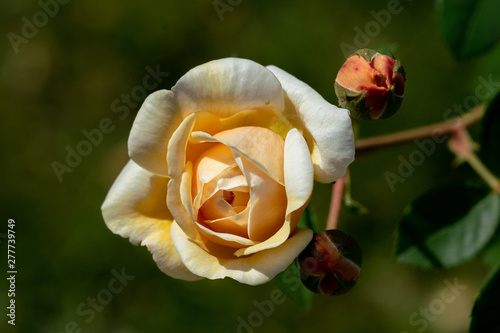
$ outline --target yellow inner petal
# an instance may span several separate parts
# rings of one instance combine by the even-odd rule
[[[199,153],[191,156],[197,158],[194,164],[192,188],[192,193],[194,214],[199,230],[209,240],[224,246],[241,248],[264,241],[277,232],[282,226],[285,220],[285,211],[287,203],[286,193],[283,183],[283,159],[284,141],[281,136],[266,128],[258,127],[242,127],[219,132],[213,136],[201,134],[189,142],[193,147],[192,151],[199,149]]]

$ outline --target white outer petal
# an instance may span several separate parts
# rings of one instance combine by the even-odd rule
[[[178,106],[173,92],[166,90],[159,90],[149,95],[144,102],[139,111],[134,121],[128,140],[128,147],[129,155],[137,164],[151,172],[164,176],[168,176],[168,170],[166,158],[168,143],[174,132],[184,119]]]
[[[192,112],[208,111],[224,118],[234,115],[239,112],[251,109],[273,110],[279,117],[284,107],[284,95],[280,83],[272,73],[262,65],[247,59],[233,58],[226,58],[216,60],[197,66],[182,76],[172,89],[176,96],[181,110]]]
[[[311,135],[314,141],[311,155],[315,170],[315,179],[320,182],[327,183],[333,182],[344,175],[349,164],[354,161],[354,155],[355,151],[354,142],[354,138],[351,121],[347,110],[334,106],[326,101],[314,90],[303,82],[279,68],[274,66],[268,66],[267,68],[274,73],[281,83],[288,97],[294,106],[304,127]]]
[[[201,278],[193,274],[183,265],[170,237],[170,230],[172,223],[172,218],[166,206],[166,192],[169,179],[153,174],[139,166],[130,160],[117,178],[109,191],[101,208],[106,225],[112,232],[125,238],[129,238],[131,243],[147,246],[158,266],[165,273],[173,277],[193,281]]]

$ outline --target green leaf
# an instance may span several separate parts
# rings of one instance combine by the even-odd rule
[[[276,276],[274,280],[278,285],[285,293],[288,296],[298,303],[301,307],[305,309],[309,309],[313,299],[314,293],[308,290],[303,284],[300,278],[299,269],[294,262],[284,271]]]
[[[459,183],[432,190],[415,200],[409,208],[400,223],[396,253],[398,261],[425,268],[436,267],[449,267],[457,265],[475,256],[492,238],[498,226],[500,218],[500,196],[490,192],[490,190],[482,185],[466,184]]]
[[[498,176],[500,176],[500,147],[497,142],[500,142],[500,92],[490,103],[481,121],[482,129],[480,145],[481,144],[480,156],[483,162],[490,170]]]
[[[497,18],[500,11],[500,2],[497,0],[437,0],[437,10],[444,39],[457,59],[463,59],[472,57],[481,54],[493,46],[500,38],[500,20]]]
[[[498,308],[498,301],[500,298],[500,264],[488,280],[477,298],[472,311],[471,317],[470,332],[472,333],[495,332],[500,332],[500,322],[498,318],[499,313]]]
[[[500,229],[497,229],[497,231],[493,238],[483,250],[481,254],[481,257],[484,262],[488,265],[492,267],[493,267],[497,266],[500,262]]]

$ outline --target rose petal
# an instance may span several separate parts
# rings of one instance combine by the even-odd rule
[[[106,224],[111,231],[125,238],[129,238],[132,244],[146,246],[153,255],[153,258],[161,270],[172,277],[187,280],[197,280],[201,278],[193,274],[185,267],[173,245],[170,235],[170,229],[172,222],[172,217],[166,205],[167,185],[170,179],[150,173],[130,160],[116,179],[107,196],[101,208]]]
[[[229,129],[234,128],[247,126],[262,127],[268,128],[272,126],[272,125],[281,118],[275,112],[259,109],[252,109],[248,110],[242,111],[230,117],[220,119],[222,127],[225,129]]]
[[[200,157],[195,165],[196,173],[197,177],[201,183],[208,183],[222,171],[235,164],[233,155],[229,147],[222,144],[215,144],[209,149],[204,152]]]
[[[385,87],[389,87],[392,85],[392,81],[393,69],[395,64],[395,60],[392,58],[388,56],[381,54],[377,54],[373,59],[372,61],[374,69],[375,69],[385,77]]]
[[[169,140],[178,126],[182,123],[183,117],[175,99],[173,92],[166,90],[159,90],[149,95],[144,102],[139,111],[135,119],[129,136],[128,145],[129,156],[138,164],[149,171],[164,176],[168,176],[168,170],[166,161],[167,147]]]
[[[193,184],[193,190],[194,194],[199,194],[202,185],[210,182],[224,171],[236,166],[233,155],[230,148],[222,144],[216,143],[202,154],[195,163],[194,170],[194,177],[195,181]]]
[[[209,221],[205,221],[215,233],[228,233],[243,237],[248,239],[248,233],[247,226],[248,222],[249,206],[242,208],[241,212],[230,217],[219,218],[219,219]],[[257,242],[253,242],[248,245],[253,245]]]
[[[169,173],[171,174],[172,178],[168,185],[168,190],[167,205],[172,215],[177,222],[192,239],[196,239],[196,230],[193,224],[194,218],[192,210],[188,211],[183,204],[183,197],[186,203],[187,195],[191,196],[191,180],[192,174],[187,174],[193,171],[185,169],[186,158],[186,145],[195,122],[196,118],[193,113],[185,119],[174,133],[169,142],[167,156],[167,161],[170,167]]]
[[[283,175],[283,158],[284,140],[276,133],[266,128],[246,126],[223,131],[213,136],[221,142],[242,154],[258,166],[277,182],[283,184],[284,180]]]
[[[284,186],[274,181],[265,173],[259,168],[254,165],[250,160],[245,157],[235,153],[235,160],[243,173],[250,188],[250,199],[249,201],[250,209],[248,221],[248,235],[251,240],[262,242],[267,242],[282,227],[285,222],[286,192]],[[289,236],[289,232],[280,243],[273,245],[275,246],[279,245]]]
[[[227,247],[236,248],[238,249],[242,247],[251,246],[257,243],[251,240],[246,237],[244,237],[234,234],[219,232],[213,230],[202,225],[201,223],[195,222],[195,224],[199,231],[202,236],[207,239],[217,244],[222,245]],[[246,219],[248,217],[244,216],[247,212],[241,213],[242,219]]]
[[[236,207],[246,207],[250,198],[249,191],[248,187],[245,189],[238,190],[234,189],[233,191],[234,195],[233,204],[232,202],[233,209],[236,209]]]
[[[214,136],[204,132],[198,131],[192,133],[190,141],[199,143],[210,142],[215,142],[222,143],[230,148],[233,152],[233,157],[235,152],[245,157],[262,170],[274,180],[283,185],[283,154],[284,140],[277,134],[269,129],[257,127],[241,127],[218,133]]]
[[[204,202],[201,208],[203,216],[205,220],[213,220],[233,216],[237,214],[235,207],[243,207],[238,211],[241,212],[247,205],[250,197],[248,185],[227,190],[220,190],[216,192]],[[232,202],[228,202],[227,196],[232,196]]]
[[[285,142],[284,153],[284,171],[286,195],[288,200],[286,214],[288,215],[304,206],[309,200],[312,194],[314,182],[314,168],[308,148],[305,140],[297,129],[292,129],[287,135]]]
[[[295,108],[298,116],[303,125],[302,134],[307,140],[312,151],[311,155],[315,171],[315,180],[325,183],[333,182],[344,175],[348,166],[354,159],[354,139],[351,122],[348,111],[337,107],[324,100],[319,94],[306,84],[284,71],[274,66],[266,67],[273,72],[280,81],[291,103]]]
[[[181,257],[183,262],[190,271],[197,275],[210,279],[218,279],[229,277],[243,283],[251,285],[257,285],[265,283],[271,280],[279,273],[286,269],[288,266],[308,244],[312,238],[312,230],[297,228],[295,234],[279,247],[259,252],[251,256],[232,259],[215,256],[207,252],[187,237],[179,226],[174,222],[171,229],[171,233],[174,245]]]
[[[252,109],[270,110],[279,115],[284,107],[284,98],[280,83],[265,67],[250,60],[233,58],[226,58],[208,62],[192,69],[181,78],[172,89],[176,95],[181,109],[193,112],[207,111],[224,118],[232,116],[241,111]]]
[[[193,222],[195,219],[194,215],[193,202],[191,190],[192,178],[192,162],[187,162],[185,166],[184,171],[181,178],[180,195],[181,202],[187,213],[191,218]]]
[[[275,248],[281,245],[289,238],[292,232],[291,225],[290,217],[286,217],[284,221],[280,223],[281,227],[269,238],[262,242],[255,242],[255,244],[244,248],[241,248],[234,252],[234,255],[238,257],[247,256],[266,250],[270,249]]]
[[[222,121],[218,116],[211,114],[207,112],[199,112],[195,114],[196,120],[192,129],[192,131],[202,131],[213,135],[223,130]],[[194,163],[198,160],[203,153],[213,145],[212,143],[201,144],[192,144],[190,137],[186,149],[186,160],[190,161]]]
[[[220,218],[234,216],[236,213],[230,204],[224,199],[222,191],[218,191],[204,202],[200,209],[205,220],[215,220]]]
[[[203,193],[201,199],[201,205],[212,196],[212,195],[221,190],[244,189],[248,185],[246,180],[238,166],[234,165],[220,172],[217,176],[207,183],[203,183]]]
[[[360,86],[376,84],[373,74],[374,71],[372,67],[362,56],[358,55],[353,55],[348,58],[344,63],[337,74],[336,81],[338,84],[345,88],[356,91],[360,91],[361,90]]]
[[[245,248],[243,248],[235,252],[236,256],[250,255],[260,251],[276,247],[283,243],[294,229],[312,193],[314,180],[314,171],[308,148],[304,139],[296,129],[292,129],[287,135],[285,142],[284,154],[285,154],[284,170],[285,174],[285,186],[287,202],[286,209],[286,217],[283,225],[273,236],[258,244]]]

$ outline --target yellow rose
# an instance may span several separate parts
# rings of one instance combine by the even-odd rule
[[[210,62],[192,69],[180,79],[172,89],[154,92],[145,100],[133,124],[128,143],[130,159],[112,186],[102,206],[104,219],[109,229],[136,244],[146,245],[161,270],[172,277],[188,280],[231,278],[250,285],[265,283],[287,267],[311,240],[313,231],[297,227],[298,220],[310,199],[314,181],[329,183],[341,177],[354,158],[354,140],[348,111],[330,104],[309,86],[275,66],[264,67],[250,60],[227,58]]]

